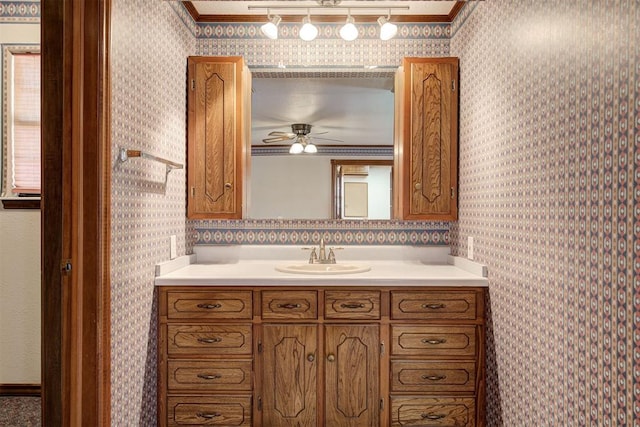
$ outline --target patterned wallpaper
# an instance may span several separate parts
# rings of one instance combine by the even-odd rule
[[[601,426],[640,425],[640,2],[634,1],[579,0],[575,1],[489,0],[472,5],[475,9],[451,39],[451,55],[460,57],[461,80],[460,131],[460,219],[451,229],[453,251],[465,257],[467,236],[474,236],[475,259],[489,266],[491,323],[488,338],[488,425]]]
[[[40,0],[25,0],[21,1],[7,0],[0,0],[0,23],[39,23],[41,11],[40,8]]]
[[[111,208],[112,235],[111,244],[111,329],[112,348],[111,361],[111,403],[112,425],[133,426],[156,426],[156,308],[154,304],[154,264],[169,259],[170,235],[177,235],[179,254],[185,254],[187,235],[194,235],[185,221],[185,170],[174,170],[165,177],[164,165],[140,158],[132,158],[123,163],[117,159],[118,148],[137,149],[180,163],[185,163],[186,119],[186,57],[195,52],[195,39],[168,4],[173,2],[139,0],[113,0],[112,5],[112,47],[111,51],[112,89],[112,150],[113,154]]]

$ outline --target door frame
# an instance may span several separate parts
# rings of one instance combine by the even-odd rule
[[[41,255],[42,335],[42,406],[43,426],[110,425],[110,127],[109,54],[110,0],[43,0],[41,4],[42,102],[42,251]]]

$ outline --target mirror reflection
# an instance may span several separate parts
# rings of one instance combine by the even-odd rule
[[[393,76],[388,73],[374,77],[273,77],[260,77],[258,72],[253,78],[252,103],[252,158],[251,163],[249,219],[327,219],[334,218],[357,219],[390,219],[390,174],[393,155],[393,129],[394,111]],[[336,174],[345,160],[369,167],[369,178],[363,175],[343,174],[340,178]],[[368,200],[383,202],[378,206],[367,204],[366,213],[363,209],[365,193]],[[373,176],[386,175],[388,183],[379,185]],[[379,196],[379,190],[386,186],[389,196]],[[384,173],[377,169],[385,165]],[[345,201],[358,201],[345,205]]]
[[[393,160],[332,160],[332,186],[333,190],[332,205],[332,219],[360,219],[387,220],[392,218],[392,172]]]

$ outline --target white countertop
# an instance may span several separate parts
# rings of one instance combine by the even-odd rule
[[[168,285],[220,285],[245,286],[375,286],[487,286],[486,269],[483,265],[464,259],[438,253],[434,256],[419,256],[423,259],[406,259],[406,250],[401,253],[386,252],[380,256],[374,256],[360,260],[345,256],[345,263],[369,265],[371,269],[363,273],[322,275],[312,274],[294,274],[277,271],[276,266],[296,264],[303,264],[306,260],[298,254],[296,258],[257,259],[232,256],[208,256],[200,252],[196,255],[184,256],[157,266],[155,284],[159,286]],[[269,253],[278,253],[274,247]]]

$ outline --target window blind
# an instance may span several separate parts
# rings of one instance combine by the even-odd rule
[[[41,190],[41,144],[40,127],[41,121],[40,110],[40,54],[28,53],[13,53],[13,104],[11,109],[12,113],[12,154],[13,170],[12,183],[13,193],[30,193],[39,194]]]

